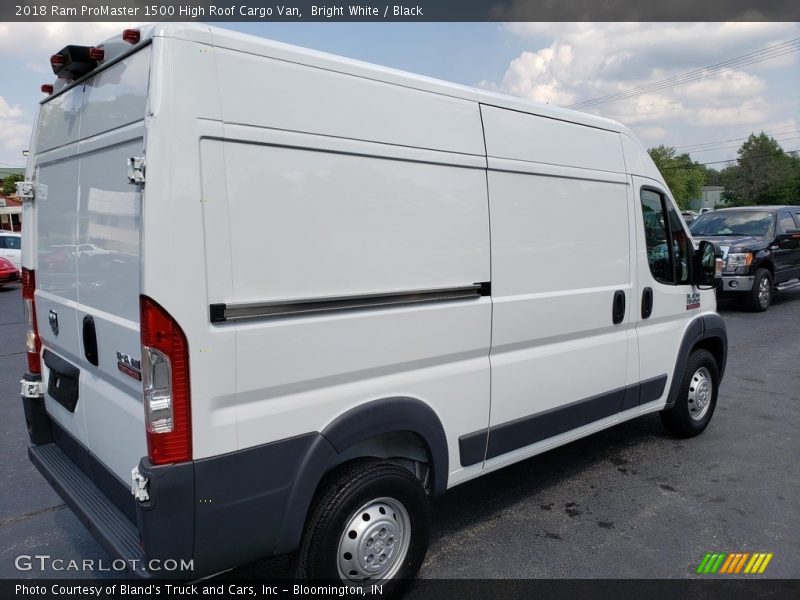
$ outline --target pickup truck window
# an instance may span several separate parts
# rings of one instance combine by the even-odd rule
[[[779,214],[779,227],[781,233],[785,233],[792,229],[796,228],[795,222],[790,212],[786,211],[781,211]]]
[[[700,236],[739,236],[772,237],[774,229],[774,213],[763,211],[742,210],[738,211],[730,210],[725,210],[703,214],[690,225],[690,229],[693,234]]]
[[[647,189],[641,191],[641,197],[647,254],[651,273],[657,281],[669,284],[684,284],[689,282],[689,273],[688,268],[690,252],[690,243],[679,216],[672,204],[663,194]]]

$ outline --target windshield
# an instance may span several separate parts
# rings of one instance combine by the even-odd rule
[[[771,212],[753,211],[721,211],[706,213],[700,216],[691,223],[690,230],[694,235],[703,236],[738,236],[771,237],[774,225],[774,216]]]

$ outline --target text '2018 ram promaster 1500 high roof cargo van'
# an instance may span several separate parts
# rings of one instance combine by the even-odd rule
[[[668,429],[682,437],[703,432],[714,411],[727,351],[725,327],[715,312],[714,290],[719,269],[711,244],[694,244],[660,174],[628,129],[609,120],[477,90],[205,26],[165,25],[134,29],[95,48],[68,46],[51,58],[59,78],[41,104],[26,180],[18,186],[24,199],[23,286],[30,324],[23,394],[32,461],[112,555],[130,560],[141,575],[199,577],[261,557],[295,552],[298,577],[366,581],[410,578],[420,567],[429,541],[429,499],[458,484],[645,413],[661,412]],[[189,565],[191,572],[166,572],[168,561]]]

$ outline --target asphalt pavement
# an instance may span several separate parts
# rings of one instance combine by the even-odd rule
[[[763,577],[800,578],[800,437],[800,289],[779,294],[767,313],[748,313],[724,304],[719,309],[729,329],[729,361],[714,417],[704,435],[688,440],[673,440],[664,430],[657,415],[642,417],[452,489],[434,502],[432,543],[420,577],[433,578],[695,578],[694,571],[706,552],[770,552],[775,554]],[[115,572],[19,571],[14,566],[16,556],[46,554],[54,558],[111,560],[59,499],[26,458],[27,435],[19,395],[19,380],[25,368],[23,311],[19,285],[0,287],[0,483],[0,578],[79,577],[116,577]],[[287,560],[274,558],[238,568],[229,575],[244,577],[287,577]]]

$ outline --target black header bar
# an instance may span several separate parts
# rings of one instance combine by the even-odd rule
[[[800,21],[800,3],[796,0],[715,0],[711,3],[691,0],[650,1],[646,0],[353,0],[138,0],[4,0],[0,5],[0,21],[14,22],[33,21],[180,21],[233,22],[237,21],[268,22],[339,21],[387,22],[391,21],[420,22],[454,21],[463,22],[525,22],[591,21],[598,22],[641,21],[683,22],[706,21]]]

